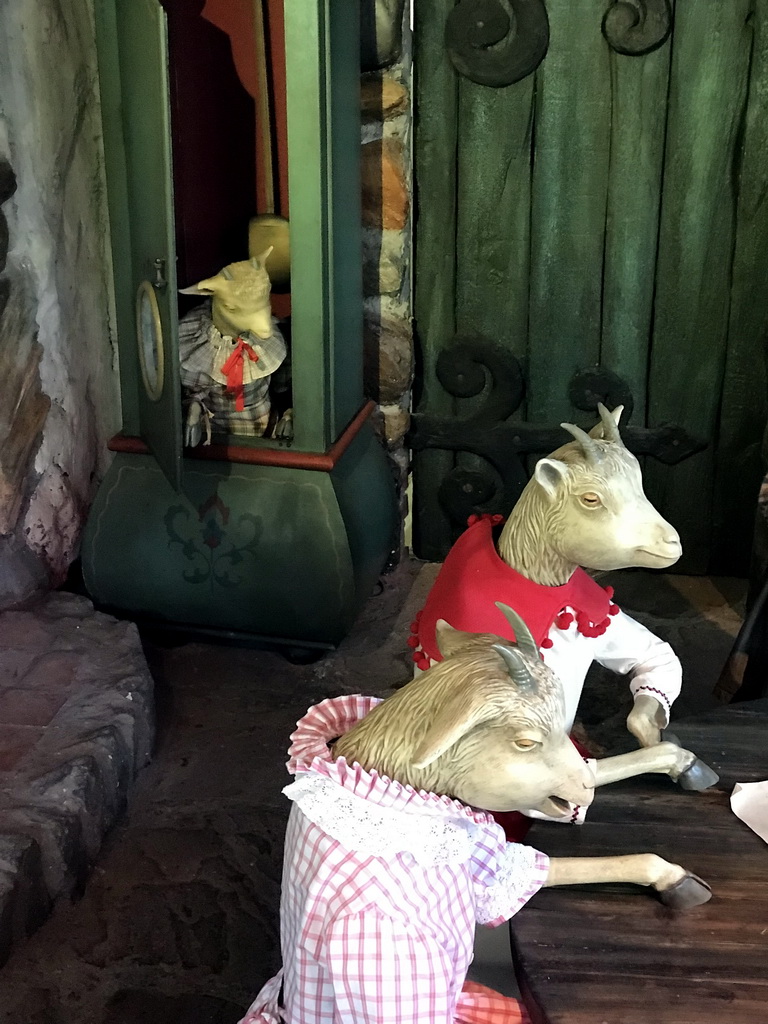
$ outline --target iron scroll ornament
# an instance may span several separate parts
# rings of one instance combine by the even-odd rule
[[[459,0],[448,15],[445,31],[445,46],[452,64],[460,74],[478,84],[497,88],[510,85],[523,79],[534,72],[546,55],[549,43],[549,23],[544,0]]]
[[[441,482],[438,492],[440,503],[449,519],[462,529],[471,513],[509,513],[528,481],[526,456],[552,452],[568,440],[560,427],[508,420],[521,405],[524,397],[523,375],[518,360],[509,352],[480,335],[457,335],[451,347],[440,352],[435,373],[448,394],[461,399],[485,394],[485,403],[474,415],[463,419],[414,413],[406,443],[416,452],[432,449],[466,452],[481,457],[490,465],[488,470],[455,467]],[[623,425],[620,430],[625,446],[636,455],[647,455],[672,466],[705,449],[708,442],[689,435],[681,426],[667,423],[653,429]],[[574,407],[596,414],[598,401],[612,408],[619,403],[625,405],[624,421],[628,420],[634,405],[630,388],[619,376],[598,366],[576,372],[569,383],[568,395]]]
[[[669,37],[672,27],[672,13],[670,0],[614,0],[604,15],[602,26],[603,35],[614,50],[622,55],[637,56],[648,54],[661,47]]]

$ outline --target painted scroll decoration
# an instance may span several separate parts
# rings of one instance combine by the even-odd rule
[[[508,86],[523,79],[534,72],[545,56],[549,45],[549,24],[544,0],[459,0],[448,15],[445,32],[445,43],[448,54],[456,70],[465,77],[478,84],[493,87]]]
[[[560,426],[509,420],[524,402],[523,376],[519,362],[510,352],[479,335],[456,335],[453,344],[439,354],[435,369],[438,380],[448,393],[457,399],[484,396],[483,406],[467,418],[414,413],[407,441],[411,450],[439,449],[474,454],[488,463],[487,469],[455,467],[443,478],[438,491],[440,503],[449,519],[463,529],[470,514],[509,513],[528,481],[527,456],[548,454],[567,441]],[[627,426],[634,404],[630,387],[617,375],[599,366],[577,371],[569,382],[568,397],[573,406],[596,416],[599,401],[612,408],[620,404],[625,406],[620,432],[626,447],[636,455],[648,455],[667,465],[674,465],[707,448],[707,442],[691,436],[679,425],[665,424],[652,428]]]
[[[614,0],[603,18],[602,31],[610,46],[618,53],[630,56],[639,56],[647,54],[661,47],[670,36],[672,25],[672,14],[670,0]]]

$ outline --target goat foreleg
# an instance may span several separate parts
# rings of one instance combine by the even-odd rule
[[[647,773],[666,774],[685,788],[699,790],[709,788],[719,780],[715,772],[697,758],[695,754],[671,742],[662,742],[653,746],[598,760],[594,765],[596,787]]]
[[[626,882],[651,887],[657,892],[662,903],[676,909],[687,909],[707,902],[711,897],[711,889],[703,880],[678,865],[673,864],[654,854],[635,854],[612,857],[552,858],[549,864],[549,872],[545,887],[553,886],[617,882]]]

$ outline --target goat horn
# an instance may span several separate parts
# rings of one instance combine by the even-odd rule
[[[603,427],[605,439],[623,446],[623,442],[616,422],[612,414],[602,403],[598,403],[597,408],[600,415]],[[624,407],[619,407],[620,412]]]
[[[495,643],[492,648],[503,660],[511,677],[521,692],[535,693],[538,689],[537,681],[526,665],[522,655],[518,649]]]
[[[602,454],[594,439],[589,436],[586,432],[574,424],[566,423],[561,423],[560,426],[572,435],[580,444],[585,454],[590,461],[595,462],[600,460]]]
[[[516,643],[521,652],[528,656],[535,658],[539,658],[539,650],[526,624],[520,616],[511,608],[501,602],[495,602],[496,606],[503,614],[514,631]]]
[[[222,277],[226,280],[234,280],[234,276],[228,267],[224,267],[221,271]]]

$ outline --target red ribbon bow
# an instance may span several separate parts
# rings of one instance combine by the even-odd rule
[[[239,336],[236,345],[231,354],[222,366],[221,371],[227,378],[226,388],[228,393],[235,397],[235,411],[244,411],[244,387],[243,383],[245,358],[243,353],[245,352],[251,361],[257,362],[259,357],[252,347]]]

